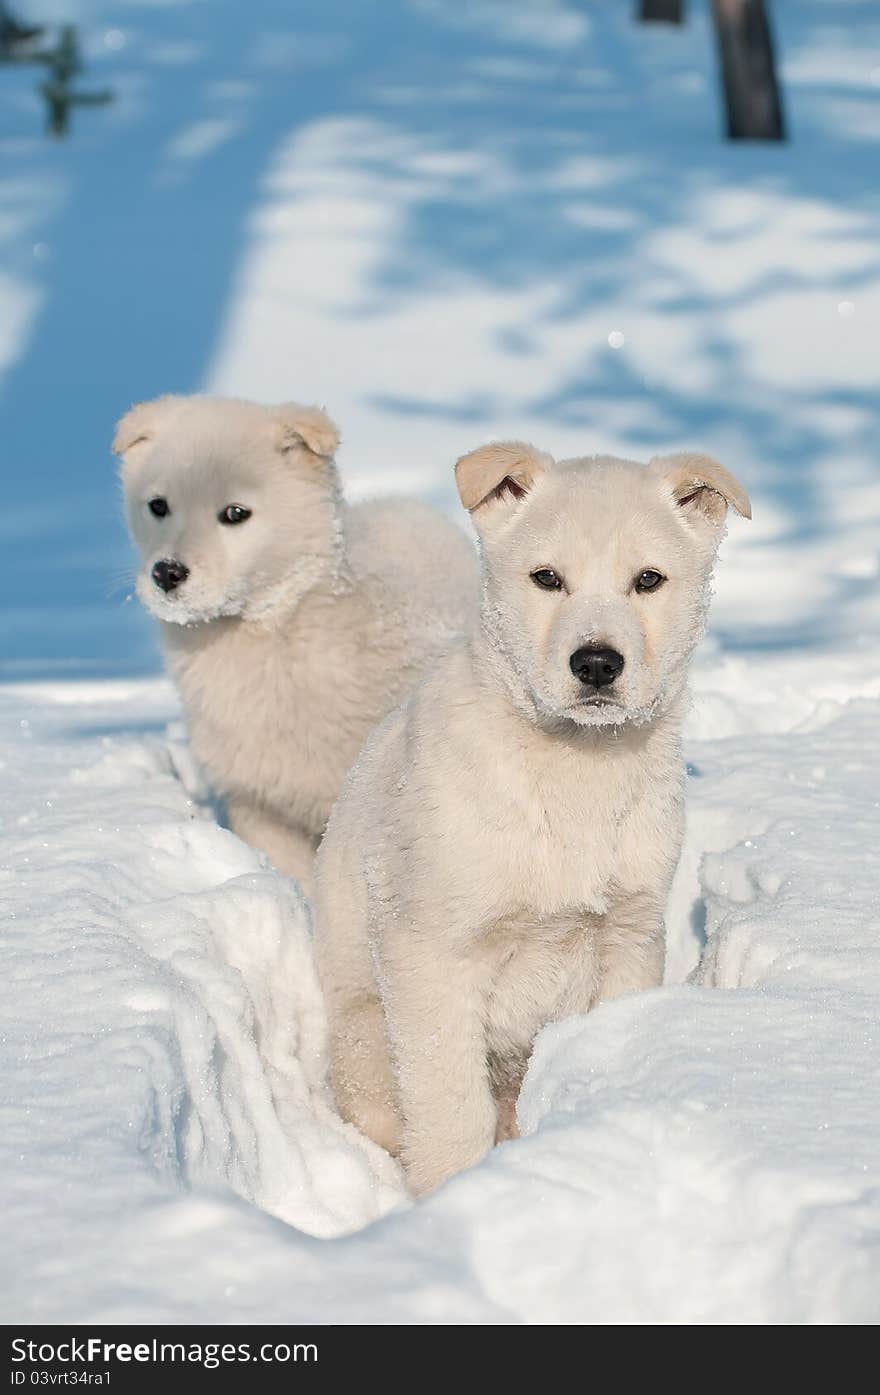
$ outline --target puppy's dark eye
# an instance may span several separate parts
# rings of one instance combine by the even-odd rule
[[[663,584],[666,579],[664,576],[654,569],[647,569],[638,575],[635,581],[635,587],[636,591],[642,593],[656,590]]]
[[[251,517],[251,510],[235,504],[231,504],[222,510],[218,517],[220,523],[229,525],[233,525],[242,523]]]
[[[158,518],[163,518],[171,512],[167,501],[164,497],[158,496],[151,499],[148,503],[148,508],[153,515]]]
[[[547,568],[541,568],[530,574],[531,578],[539,587],[549,590],[559,590],[562,586],[562,579],[553,569]]]

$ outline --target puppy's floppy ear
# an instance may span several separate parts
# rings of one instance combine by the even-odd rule
[[[170,409],[181,400],[179,396],[168,394],[155,399],[136,404],[118,422],[112,446],[112,452],[127,461],[131,452],[154,439],[160,427],[162,420],[167,417]]]
[[[748,494],[740,482],[724,467],[710,456],[697,453],[684,452],[679,454],[653,458],[648,469],[667,483],[678,506],[687,513],[704,516],[717,525],[723,522],[728,506],[732,506],[739,515],[751,519],[751,508]]]
[[[328,415],[319,407],[290,403],[286,403],[276,409],[276,417],[278,424],[277,447],[283,453],[296,448],[303,448],[323,459],[332,459],[339,444],[340,435],[337,427]]]
[[[484,507],[488,510],[497,503],[514,504],[531,490],[537,479],[554,465],[553,457],[526,442],[512,441],[490,443],[459,458],[455,467],[456,482],[462,504],[471,513],[479,512],[481,520]]]

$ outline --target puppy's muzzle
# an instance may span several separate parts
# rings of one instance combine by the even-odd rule
[[[173,591],[185,581],[189,574],[189,569],[180,561],[173,559],[164,559],[156,562],[152,568],[151,575],[154,582],[159,588],[167,594]]]
[[[620,653],[609,647],[588,646],[580,648],[571,655],[569,662],[572,673],[582,684],[600,689],[613,683],[622,671],[625,663],[624,657]]]

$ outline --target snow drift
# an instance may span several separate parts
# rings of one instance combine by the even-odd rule
[[[294,888],[212,819],[186,761],[167,688],[154,684],[8,690],[0,702],[0,735],[7,800],[3,831],[5,1140],[7,1316],[25,1319],[634,1322],[870,1321],[876,1318],[880,1120],[873,1091],[880,976],[876,898],[878,804],[877,699],[816,707],[790,731],[760,732],[745,711],[738,734],[691,742],[691,827],[670,915],[670,965],[700,961],[690,981],[614,1002],[541,1033],[519,1105],[524,1136],[413,1208],[393,1162],[337,1119],[323,1090],[321,1007],[310,956],[307,909]],[[722,687],[727,723],[736,698]]]

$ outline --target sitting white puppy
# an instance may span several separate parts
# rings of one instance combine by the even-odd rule
[[[371,729],[395,705],[466,623],[478,602],[477,557],[466,535],[436,509],[399,499],[345,506],[333,460],[338,431],[322,410],[293,404],[276,407],[199,396],[162,398],[136,406],[119,422],[113,450],[122,457],[129,527],[144,559],[136,592],[160,623],[167,661],[182,695],[193,751],[226,805],[232,829],[308,887],[315,850],[343,778]]]
[[[664,965],[664,907],[681,846],[683,815],[682,723],[689,658],[703,627],[711,570],[728,503],[749,517],[747,493],[721,465],[701,455],[655,459],[648,467],[604,456],[559,462],[522,443],[491,444],[459,460],[456,473],[462,502],[471,512],[482,542],[483,596],[480,621],[373,735],[350,773],[332,815],[316,865],[316,951],[327,1004],[332,1087],[341,1113],[404,1161],[414,1192],[422,1193],[483,1156],[495,1140],[516,1134],[515,1102],[535,1035],[544,1024],[624,992],[660,984]]]

